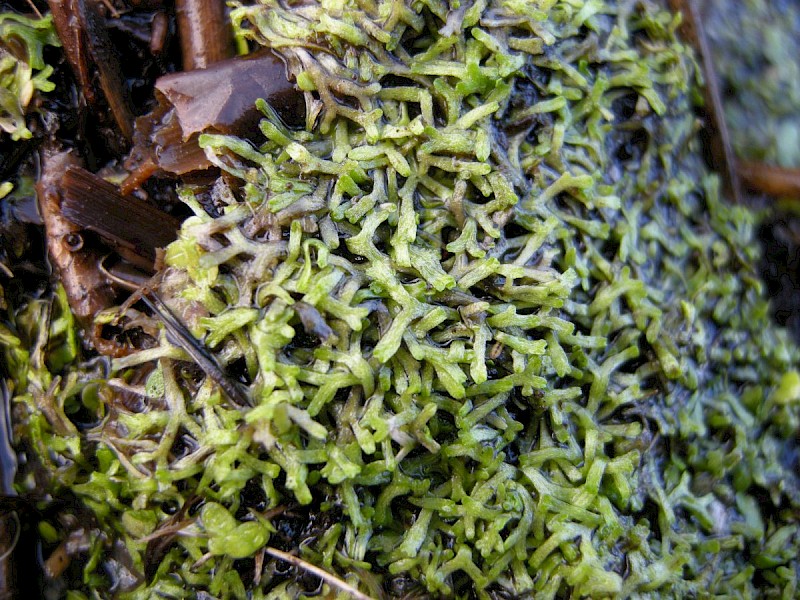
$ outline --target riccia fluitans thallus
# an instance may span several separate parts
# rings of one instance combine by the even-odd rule
[[[293,553],[375,598],[413,593],[421,597],[794,597],[797,592],[800,492],[797,445],[800,393],[797,347],[768,319],[768,304],[752,266],[757,257],[753,212],[727,202],[703,162],[694,107],[700,75],[690,48],[675,37],[680,19],[655,3],[590,0],[478,0],[471,2],[267,1],[234,7],[230,16],[240,45],[269,47],[281,57],[306,99],[305,127],[289,127],[262,101],[261,141],[206,132],[198,142],[222,174],[211,191],[215,214],[210,213],[198,187],[184,186],[179,195],[192,212],[167,250],[157,294],[245,391],[249,405],[234,404],[162,332],[157,345],[111,362],[111,373],[100,373],[69,340],[75,324],[57,295],[48,328],[35,318],[49,302],[41,299],[17,310],[0,330],[22,437],[53,479],[51,493],[69,490],[91,510],[99,524],[77,599],[112,585],[102,569],[112,558],[112,539],[122,540],[133,572],[143,573],[153,541],[162,537],[156,569],[130,585],[125,597],[295,598],[321,584],[297,567],[265,555],[266,546]],[[69,415],[88,412],[100,421],[87,429],[72,427]],[[39,359],[69,347],[59,370]]]

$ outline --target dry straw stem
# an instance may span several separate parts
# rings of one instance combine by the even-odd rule
[[[317,576],[330,585],[340,590],[349,594],[354,598],[358,600],[374,600],[369,596],[361,592],[344,581],[322,569],[298,557],[271,547],[265,547],[266,553],[274,557],[289,563]]]

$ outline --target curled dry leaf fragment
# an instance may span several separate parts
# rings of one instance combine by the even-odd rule
[[[167,75],[157,79],[156,88],[163,96],[167,104],[174,108],[185,141],[193,134],[211,130],[220,133],[240,135],[256,131],[258,122],[264,116],[255,109],[256,100],[264,98],[282,118],[292,124],[301,123],[305,113],[302,95],[288,79],[284,64],[272,51],[264,51],[251,55],[219,62],[208,68]]]
[[[200,133],[209,132],[246,136],[258,131],[258,122],[264,116],[256,107],[256,100],[265,99],[283,120],[292,125],[302,124],[305,114],[305,105],[302,95],[288,79],[283,62],[269,50],[254,54],[218,62],[206,68],[167,75],[157,79],[156,87],[159,104],[153,111],[137,119],[134,137],[134,147],[126,163],[132,175],[120,186],[124,193],[129,193],[158,171],[174,175],[180,175],[208,169],[211,165],[197,141]]]

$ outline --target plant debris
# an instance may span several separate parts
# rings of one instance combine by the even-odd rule
[[[36,454],[55,497],[67,489],[91,510],[104,534],[90,537],[78,599],[116,586],[102,566],[114,559],[112,538],[123,541],[132,578],[145,571],[119,597],[295,598],[314,589],[302,574],[287,578],[283,558],[320,575],[326,594],[351,587],[369,596],[479,597],[796,597],[800,567],[800,381],[798,348],[768,318],[768,305],[753,267],[755,214],[720,197],[719,181],[703,164],[693,103],[700,74],[690,47],[675,37],[681,19],[654,3],[592,0],[477,0],[473,3],[308,1],[296,5],[265,0],[231,10],[236,39],[277,52],[306,97],[305,125],[290,129],[267,102],[259,101],[261,139],[206,131],[197,141],[222,175],[210,185],[184,185],[179,196],[192,213],[167,251],[155,298],[194,339],[177,344],[168,326],[155,333],[156,344],[103,365],[83,355],[64,292],[11,309],[0,333],[20,440]],[[200,340],[218,372],[214,375],[185,350]],[[248,401],[232,404],[219,384],[230,380]],[[153,539],[169,533],[154,562]],[[23,476],[16,487],[23,493],[33,482]]]
[[[77,80],[80,84],[82,97],[92,111],[100,111],[106,104],[119,133],[126,142],[120,141],[121,146],[130,141],[133,133],[133,117],[124,85],[118,57],[111,42],[102,17],[95,3],[85,0],[48,0],[48,5],[52,13],[55,27],[64,46],[65,54]]]
[[[205,69],[219,61],[233,56],[233,43],[231,26],[226,17],[224,3],[213,0],[176,0],[175,5],[176,19],[180,34],[184,70]]]
[[[48,80],[53,71],[53,67],[44,63],[44,47],[61,45],[54,31],[51,16],[40,19],[30,19],[16,14],[2,13],[0,17],[0,131],[5,132],[15,141],[30,138],[32,134],[26,125],[24,115],[36,91],[47,92],[54,90],[54,84]],[[4,196],[3,189],[2,184],[0,188],[0,199]]]

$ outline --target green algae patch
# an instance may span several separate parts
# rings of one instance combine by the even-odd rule
[[[249,406],[236,406],[163,335],[158,346],[113,362],[95,410],[103,422],[79,433],[57,409],[73,395],[48,394],[50,412],[41,413],[20,334],[8,328],[2,347],[15,361],[15,399],[45,464],[93,511],[104,530],[122,539],[136,569],[152,562],[152,523],[176,533],[165,507],[202,505],[159,554],[154,575],[127,596],[299,597],[308,585],[275,569],[255,573],[267,544],[285,547],[371,595],[438,597],[794,597],[798,564],[798,350],[767,318],[767,304],[753,267],[755,215],[720,198],[718,180],[704,170],[692,102],[698,72],[693,55],[674,35],[680,19],[654,5],[572,0],[472,2],[305,2],[294,7],[268,0],[254,6],[235,6],[231,16],[241,44],[269,46],[282,56],[306,97],[306,128],[290,130],[265,102],[258,142],[217,135],[202,135],[199,143],[224,174],[211,190],[184,187],[181,197],[193,212],[168,250],[159,295],[246,389]],[[87,383],[86,368],[75,367],[72,377]]]

